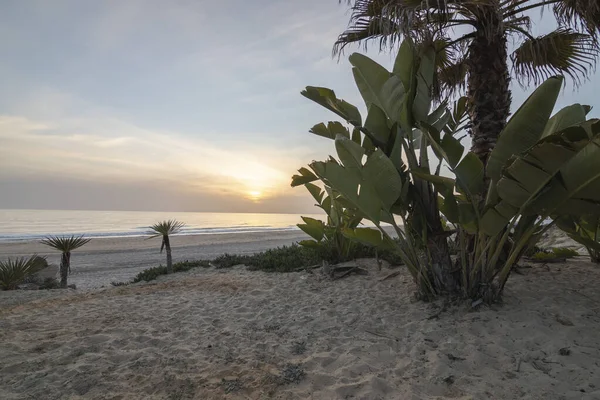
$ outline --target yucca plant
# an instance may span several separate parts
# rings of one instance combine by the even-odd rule
[[[167,270],[168,275],[173,272],[172,253],[170,244],[170,240],[169,236],[180,232],[185,225],[185,224],[176,220],[166,220],[155,224],[149,227],[151,231],[149,239],[157,237],[162,237],[162,242],[160,252],[166,249]]]
[[[82,235],[78,236],[73,235],[71,236],[49,236],[40,241],[40,242],[61,252],[60,275],[60,285],[62,288],[66,288],[68,283],[68,276],[71,271],[70,260],[71,262],[71,252],[90,242],[91,239],[86,238]]]
[[[28,277],[38,272],[46,266],[44,264],[39,262],[39,257],[35,255],[28,258],[23,257],[12,259],[10,258],[4,261],[0,261],[0,287],[4,290],[10,290],[14,289]]]
[[[338,52],[351,43],[379,40],[381,48],[394,48],[402,38],[409,38],[416,43],[432,44],[436,50],[435,77],[432,89],[439,95],[455,92],[467,94],[471,119],[472,151],[484,162],[494,146],[509,117],[511,102],[510,80],[511,75],[524,85],[531,83],[537,85],[553,75],[567,75],[579,84],[594,67],[600,47],[600,2],[596,0],[347,0],[352,10],[349,28],[340,35],[333,49]],[[535,10],[553,12],[557,25],[553,31],[537,36],[532,35],[534,24],[529,14]],[[509,55],[507,43],[510,39],[518,44],[513,53]]]

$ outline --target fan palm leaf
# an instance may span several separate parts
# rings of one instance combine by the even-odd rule
[[[409,38],[416,42],[435,42],[436,53],[443,61],[436,63],[438,77],[431,87],[431,94],[441,102],[447,97],[466,90],[471,118],[472,149],[482,161],[486,161],[508,119],[511,103],[510,83],[511,75],[523,84],[537,83],[555,74],[567,75],[577,86],[589,77],[595,66],[600,47],[600,1],[596,0],[346,0],[351,10],[349,26],[338,38],[334,45],[334,53],[340,53],[350,43],[361,43],[365,45],[371,40],[378,40],[381,48],[392,48],[403,38]],[[528,12],[535,9],[552,9],[559,27],[555,31],[538,37],[531,35],[531,20]],[[516,51],[509,57],[507,43],[511,37],[517,40]],[[467,33],[457,37],[455,27],[462,27]],[[446,50],[436,45],[445,42]]]

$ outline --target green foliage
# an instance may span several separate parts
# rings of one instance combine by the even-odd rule
[[[0,261],[0,288],[3,290],[13,290],[28,277],[36,273],[43,268],[43,264],[39,263],[38,256],[33,256],[28,258],[22,257],[13,259],[9,258],[8,260]]]
[[[174,272],[180,272],[187,271],[193,268],[208,268],[212,265],[210,265],[210,261],[206,260],[201,260],[189,261],[187,260],[182,262],[178,262],[173,265]]]
[[[132,281],[132,283],[137,283],[143,281],[148,282],[157,279],[159,276],[167,274],[167,268],[163,266],[159,266],[157,267],[153,267],[142,271],[136,275]]]
[[[219,256],[212,261],[216,268],[229,268],[238,265],[244,264],[248,261],[250,256],[246,255],[234,255],[227,253]]]
[[[244,264],[248,266],[252,270],[259,270],[269,272],[291,272],[306,267],[320,263],[321,259],[318,253],[311,249],[300,246],[294,244],[290,246],[284,246],[258,253],[250,256],[246,256],[247,258]]]
[[[560,260],[561,259],[572,258],[577,256],[580,254],[575,250],[570,248],[564,247],[555,247],[548,251],[540,250],[529,256],[531,258],[535,260],[544,261]]]
[[[50,289],[57,289],[61,288],[60,283],[56,278],[48,277],[44,279],[44,280],[40,285],[40,290],[45,289],[49,290]]]
[[[317,202],[316,206],[326,212],[326,222],[307,217],[301,217],[304,223],[296,225],[313,239],[298,242],[302,246],[313,249],[322,259],[332,263],[344,262],[354,258],[354,254],[357,250],[357,242],[343,233],[348,229],[353,230],[358,226],[363,218],[360,212],[355,208],[349,206],[340,193],[327,186],[322,190],[317,186],[310,183],[304,183],[306,188]],[[298,171],[302,174],[302,170]]]
[[[167,220],[159,222],[149,227],[152,237],[156,237],[160,236],[171,235],[178,233],[182,230],[185,225],[184,223],[173,219],[174,220]]]
[[[122,282],[113,281],[112,283],[111,281],[111,286],[116,287],[127,286],[131,284],[132,282]]]
[[[150,268],[142,271],[136,275],[131,283],[138,283],[136,282],[146,281],[146,282],[157,279],[159,276],[167,274],[167,267],[161,266]],[[188,271],[193,268],[203,267],[204,268],[210,267],[210,262],[206,260],[202,260],[190,261],[186,260],[186,261],[174,263],[173,266],[173,272],[183,272]],[[114,286],[120,286],[118,282],[116,283],[110,283]]]
[[[461,294],[466,297],[491,301],[500,297],[512,267],[530,245],[552,225],[544,225],[544,221],[566,215],[600,214],[600,120],[585,120],[589,107],[576,105],[560,110],[555,116],[551,115],[563,82],[562,77],[552,77],[535,90],[508,122],[485,166],[477,155],[467,151],[455,136],[465,124],[467,105],[461,98],[451,110],[443,104],[430,113],[430,89],[436,54],[427,48],[413,48],[406,40],[402,45],[392,73],[362,55],[352,55],[350,59],[356,83],[367,107],[368,115],[363,126],[355,107],[340,99],[330,89],[309,87],[302,94],[345,119],[353,128],[352,138],[342,134],[334,136],[337,159],[310,163],[310,169],[293,178],[292,185],[317,177],[328,189],[340,194],[336,200],[374,223],[380,232],[362,228],[344,229],[345,236],[381,248],[393,248],[411,272],[422,297],[430,298],[442,293]],[[457,261],[452,264],[448,242],[451,232],[445,230],[441,214],[456,227]],[[394,243],[381,225],[382,221],[392,224],[399,239]],[[305,229],[317,242],[321,234],[315,223]],[[453,179],[440,174],[443,164],[455,175]],[[396,220],[401,220],[404,226],[401,230]],[[431,152],[438,158],[430,161]]]
[[[561,229],[571,238],[584,246],[590,256],[592,262],[600,263],[600,213],[580,216],[562,216],[556,220],[557,226]]]

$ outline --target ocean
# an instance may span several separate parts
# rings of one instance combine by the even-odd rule
[[[302,222],[299,214],[237,213],[177,212],[98,211],[38,210],[0,210],[0,242],[7,242],[37,240],[49,235],[85,235],[90,238],[113,237],[126,237],[145,236],[148,231],[148,226],[166,219],[176,219],[186,224],[180,235],[260,232],[261,231],[281,231],[298,230],[296,224]],[[324,220],[324,214],[301,214],[314,218]]]

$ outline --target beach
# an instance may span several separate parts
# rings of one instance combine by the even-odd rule
[[[534,265],[511,277],[501,306],[471,308],[470,303],[422,302],[414,301],[412,280],[404,268],[378,268],[372,260],[357,260],[370,274],[333,281],[316,271],[284,274],[249,271],[242,267],[228,269],[200,268],[147,283],[83,292],[70,290],[0,292],[0,359],[0,398],[7,399],[369,399],[488,399],[591,400],[600,398],[600,307],[600,296],[595,283],[600,280],[600,269],[581,258],[566,264]],[[384,280],[394,270],[400,274]]]
[[[69,284],[75,284],[79,291],[107,286],[112,282],[122,282],[131,280],[137,273],[145,269],[165,264],[165,254],[160,252],[161,238],[146,239],[147,237],[136,237],[96,238],[81,248],[73,252],[71,260],[72,272],[69,278]],[[295,243],[308,237],[300,230],[288,230],[272,231],[191,235],[171,236],[174,262],[189,260],[212,259],[225,253],[234,254],[249,254]],[[11,257],[30,256],[36,254],[47,257],[49,263],[58,265],[60,261],[60,253],[36,241],[26,240],[10,242],[0,242],[0,259]]]

